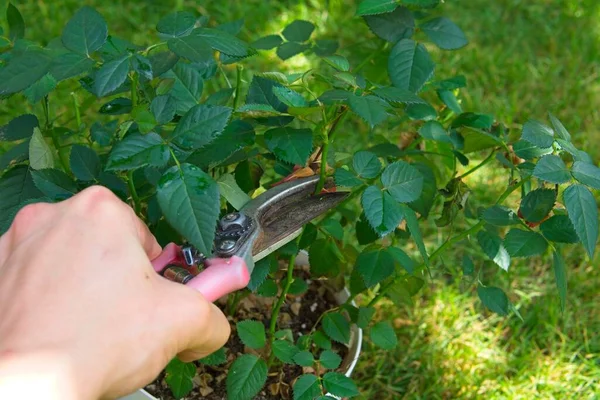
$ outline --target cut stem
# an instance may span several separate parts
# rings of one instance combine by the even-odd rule
[[[336,130],[342,118],[345,116],[348,109],[345,105],[339,109],[338,115],[337,115],[326,134],[323,145],[320,150],[316,155],[315,160],[321,158],[320,173],[320,178],[315,191],[315,195],[320,194],[323,189],[325,182],[327,170],[327,159],[330,145],[333,140]]]

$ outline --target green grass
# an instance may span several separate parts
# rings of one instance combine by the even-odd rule
[[[462,255],[478,253],[476,242],[463,241],[432,267],[434,278],[416,298],[414,304],[398,308],[389,303],[381,303],[378,313],[391,318],[400,338],[397,351],[377,351],[367,341],[355,375],[365,399],[434,399],[477,398],[500,399],[592,399],[600,397],[600,310],[598,298],[600,256],[593,262],[585,259],[580,248],[566,248],[569,284],[567,312],[561,315],[549,258],[521,260],[512,265],[508,275],[489,263],[476,264],[484,269],[481,279],[486,283],[504,288],[525,321],[512,314],[508,319],[489,315],[478,301],[473,284],[459,273]],[[441,11],[460,25],[471,40],[469,47],[457,52],[432,51],[439,64],[436,75],[442,78],[464,73],[469,85],[461,93],[464,109],[493,114],[517,135],[522,123],[531,118],[544,119],[548,109],[560,117],[581,147],[587,149],[596,161],[600,158],[600,93],[599,88],[600,2],[593,0],[453,0],[444,5]],[[253,0],[230,2],[180,0],[173,2],[116,0],[111,2],[92,0],[85,2],[99,9],[108,21],[112,33],[140,44],[147,44],[154,38],[153,29],[160,16],[175,9],[183,8],[214,16],[219,22],[247,17],[243,35],[249,41],[279,30],[294,19],[302,18],[317,22],[317,36],[339,38],[343,54],[349,57],[353,65],[360,63],[379,44],[370,40],[367,28],[353,19],[356,1],[342,0],[275,1]],[[49,2],[29,0],[17,2],[28,24],[27,38],[45,42],[59,35],[65,22],[81,4],[75,0]],[[498,178],[497,165],[492,164],[467,178],[475,199],[483,201],[495,199],[505,183]],[[283,65],[271,54],[248,62],[261,71],[282,70],[302,71],[314,64],[315,58],[300,56]],[[448,233],[431,226],[424,232],[430,252],[441,244]],[[372,80],[385,79],[385,72],[368,64],[364,71]],[[5,123],[9,116],[24,111],[4,108],[0,112],[0,123]],[[346,131],[361,130],[363,141],[369,137],[360,123],[348,123]],[[455,229],[464,229],[467,223],[460,221]],[[408,243],[406,250],[417,253]],[[69,98],[57,100],[69,104]]]

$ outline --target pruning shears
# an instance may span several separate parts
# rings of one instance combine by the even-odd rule
[[[173,243],[167,245],[159,257],[152,261],[154,270],[168,279],[187,285],[201,292],[206,299],[213,302],[225,295],[241,289],[247,286],[255,263],[299,236],[305,224],[333,208],[348,196],[348,192],[337,192],[331,178],[325,182],[325,190],[319,194],[314,194],[319,180],[318,175],[282,183],[268,190],[249,202],[237,212],[229,213],[218,221],[213,247],[213,254],[209,256],[202,254],[192,246],[187,245],[179,246]]]

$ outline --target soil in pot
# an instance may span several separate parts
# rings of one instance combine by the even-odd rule
[[[266,360],[266,355],[246,347],[240,340],[236,331],[236,323],[241,320],[250,319],[263,322],[267,331],[269,326],[272,309],[276,298],[251,294],[240,301],[235,314],[228,316],[232,329],[232,333],[229,340],[225,346],[227,358],[225,363],[215,366],[211,366],[196,362],[197,373],[194,379],[194,390],[183,399],[190,400],[223,400],[227,398],[225,387],[227,372],[232,362],[240,355],[247,353],[259,354]],[[289,295],[280,311],[278,329],[291,329],[296,343],[299,337],[311,333],[323,313],[338,306],[331,292],[319,280],[310,280],[306,267],[302,267],[295,272],[295,279],[302,279],[307,285],[307,290],[299,295]],[[254,399],[261,400],[292,399],[292,385],[296,378],[304,373],[319,373],[311,368],[285,364],[276,361],[270,369],[267,383]],[[152,383],[144,389],[161,400],[175,400],[165,381],[163,373]],[[344,359],[348,352],[348,348],[332,341],[332,349]],[[227,302],[217,303],[227,316]]]

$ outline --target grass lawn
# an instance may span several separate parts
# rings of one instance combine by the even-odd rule
[[[399,347],[393,352],[377,350],[367,342],[355,376],[365,399],[445,399],[466,398],[509,399],[595,399],[600,397],[600,255],[593,261],[585,260],[582,250],[567,249],[569,289],[567,311],[561,315],[549,259],[521,259],[512,265],[508,275],[487,263],[481,279],[487,284],[503,287],[524,320],[513,314],[505,319],[484,312],[475,292],[475,285],[459,273],[461,256],[479,251],[476,242],[463,241],[432,268],[434,277],[414,302],[400,309],[384,302],[377,312],[391,316],[399,337]],[[596,0],[453,0],[442,6],[441,11],[460,25],[471,40],[469,47],[457,52],[431,51],[439,65],[437,73],[441,78],[463,73],[467,78],[469,87],[461,93],[464,109],[493,114],[516,134],[527,118],[545,119],[547,110],[555,113],[572,133],[576,143],[589,152],[597,164],[600,159],[600,55],[600,2]],[[177,0],[172,2],[115,0],[111,1],[89,0],[85,4],[93,5],[105,16],[112,33],[144,45],[160,16],[175,9],[190,9],[226,21],[247,17],[242,35],[251,40],[281,29],[294,19],[307,19],[316,23],[318,36],[339,38],[343,52],[355,66],[373,50],[367,27],[352,19],[357,1],[343,0],[250,0],[231,2]],[[59,1],[27,0],[17,2],[28,26],[26,38],[43,41],[59,35],[64,24],[82,2],[74,0]],[[468,183],[477,199],[496,199],[497,193],[488,191],[498,165],[491,164],[468,177]],[[264,71],[306,69],[315,59],[299,56],[282,66],[273,54],[269,57],[248,61]],[[433,226],[425,232],[429,250],[438,247],[446,236]],[[0,123],[5,123],[6,115],[24,110],[0,109]],[[379,73],[366,67],[370,77]],[[456,229],[466,228],[466,223],[460,222]]]

